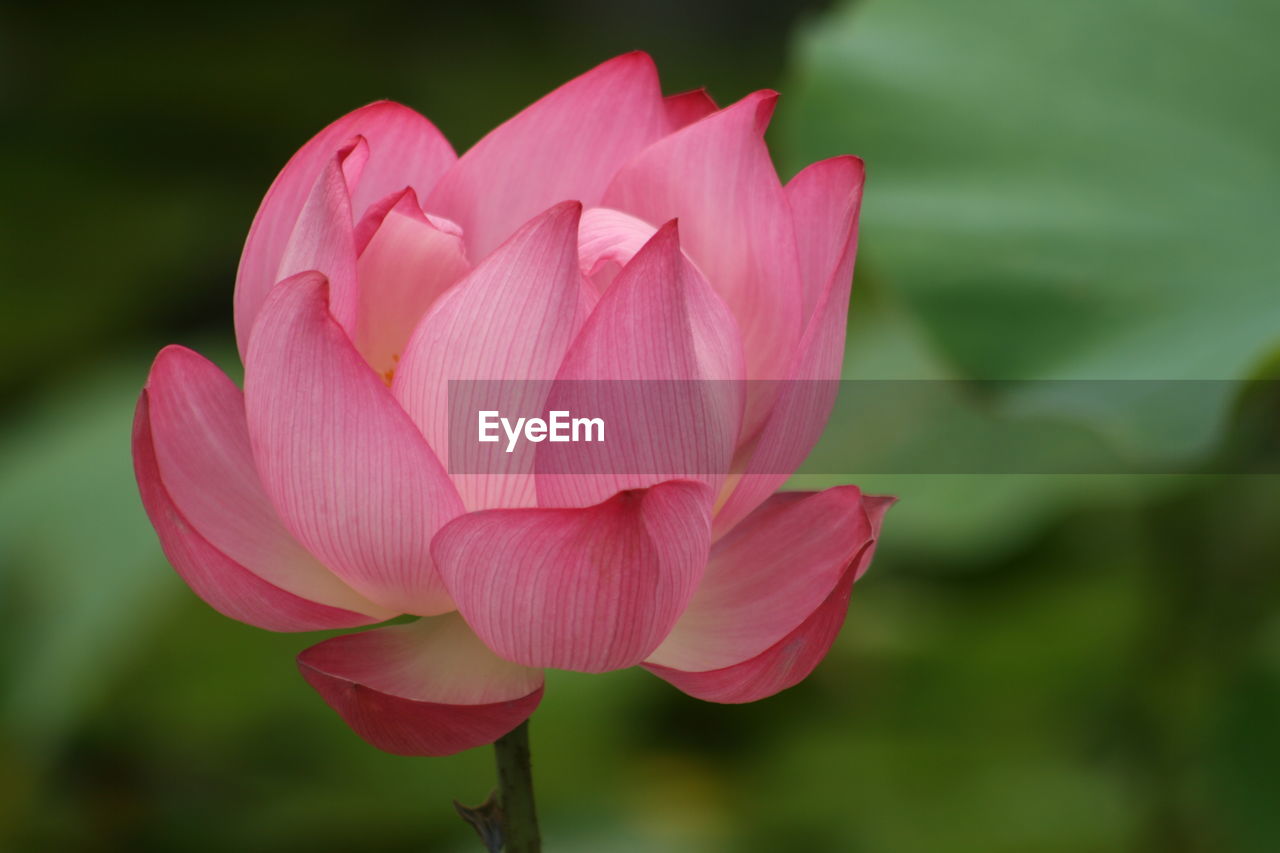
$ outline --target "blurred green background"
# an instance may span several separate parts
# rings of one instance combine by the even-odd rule
[[[136,498],[127,450],[131,410],[152,354],[169,341],[195,346],[234,372],[230,294],[240,245],[261,194],[292,151],[333,117],[380,96],[400,99],[429,115],[461,150],[518,108],[594,63],[635,47],[653,52],[670,92],[706,84],[722,105],[763,86],[784,92],[771,137],[784,178],[815,158],[852,151],[869,162],[846,376],[874,378],[1123,378],[1260,380],[1280,376],[1280,113],[1274,109],[1280,12],[1267,0],[868,0],[841,4],[658,0],[622,7],[577,0],[461,6],[398,2],[304,4],[231,1],[214,4],[7,4],[0,9],[0,145],[7,180],[0,249],[0,851],[467,851],[480,848],[448,800],[481,801],[493,782],[488,749],[446,759],[395,759],[361,743],[298,678],[292,656],[316,637],[270,634],[224,619],[200,603],[166,566]],[[877,476],[857,482],[902,497],[835,649],[808,682],[771,700],[737,708],[698,703],[639,671],[589,677],[554,672],[532,730],[544,831],[549,851],[1133,851],[1171,853],[1280,850],[1280,477]],[[1131,425],[1058,406],[1062,419],[1194,462],[1240,433],[1275,432],[1274,405],[1262,383]],[[825,451],[859,447],[857,430],[833,422]],[[916,441],[946,441],[943,427],[922,422]],[[1002,402],[1044,407],[1031,386]]]

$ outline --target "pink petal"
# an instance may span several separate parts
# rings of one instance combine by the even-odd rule
[[[856,486],[844,486],[817,493],[785,492],[774,495],[715,545],[700,587],[676,626],[648,662],[684,670],[712,670],[735,664],[760,654],[796,628],[817,609],[873,535],[860,492]]]
[[[602,204],[656,224],[679,216],[682,245],[738,320],[745,349],[748,379],[781,379],[802,331],[799,273],[794,226],[784,193],[762,136],[778,96],[762,91],[662,139],[624,166],[607,189]],[[769,390],[770,383],[753,384],[744,434],[750,437],[760,424],[769,400],[755,398],[760,390]]]
[[[330,311],[344,329],[354,332],[358,301],[355,245],[350,193],[368,156],[367,143],[360,137],[338,152],[322,170],[298,217],[294,230],[285,246],[274,280],[278,282],[300,272],[314,270],[326,276],[330,282]]]
[[[183,518],[210,546],[269,584],[311,601],[386,619],[395,614],[363,598],[322,565],[286,531],[262,487],[253,459],[242,393],[220,369],[199,354],[183,347],[169,346],[156,357],[147,382],[151,432],[154,438],[154,452],[165,492]]]
[[[477,266],[466,279],[442,298],[420,322],[404,354],[393,385],[394,393],[441,459],[450,458],[450,380],[509,380],[508,411],[541,412],[549,386],[581,324],[582,277],[578,269],[577,234],[581,205],[565,201],[535,218]],[[532,472],[527,458],[501,453],[486,457],[508,467],[485,466],[483,475],[452,475],[469,510],[497,506],[531,506],[535,501]],[[486,395],[484,386],[455,385],[454,411],[479,411],[487,407],[474,403]],[[459,449],[481,448],[476,444],[459,442]]]
[[[584,212],[579,229],[579,262],[583,275],[595,284],[598,293],[603,293],[613,281],[617,274],[653,236],[657,229],[643,221],[624,213],[606,208],[592,208]]]
[[[371,234],[357,262],[359,286],[359,307],[354,344],[372,368],[390,381],[414,328],[430,306],[447,290],[464,277],[470,269],[461,237],[439,228],[423,214],[412,188],[402,192],[396,202],[382,217],[376,231]]]
[[[875,539],[862,541],[862,547],[852,555],[843,574],[822,602],[799,626],[757,655],[716,669],[686,669],[645,662],[644,667],[691,696],[708,701],[727,703],[745,703],[764,698],[796,684],[808,676],[828,652],[845,620],[853,584],[868,568],[874,553]],[[867,497],[862,500],[873,536],[877,536],[885,511],[893,503],[893,498]],[[723,659],[722,655],[707,656],[709,661]],[[778,566],[780,573],[788,571],[790,566]]]
[[[727,308],[681,251],[675,222],[663,226],[621,272],[596,307],[566,357],[549,404],[550,408],[602,419],[611,432],[600,445],[571,444],[539,445],[537,464],[538,502],[544,506],[587,506],[625,489],[645,487],[672,477],[700,478],[718,491],[728,471],[741,422],[743,397],[743,355],[736,325]],[[588,474],[572,474],[586,458]]]
[[[381,227],[384,220],[391,211],[402,203],[406,196],[412,196],[416,201],[416,193],[410,188],[404,188],[395,191],[370,205],[356,223],[353,232],[355,248],[357,256],[362,255],[373,237]]]
[[[656,648],[687,604],[706,564],[710,493],[703,484],[673,480],[642,491],[624,492],[601,504],[583,509],[498,509],[467,514],[448,524],[437,536],[432,551],[464,618],[491,649],[502,657],[525,665],[594,672],[623,668],[638,663]]]
[[[375,747],[394,754],[442,756],[493,742],[528,718],[540,702],[543,690],[543,673],[497,658],[482,644],[455,613],[333,638],[302,651],[297,660],[302,675],[360,736]]]
[[[445,234],[462,239],[463,233],[459,225],[446,218],[425,213],[421,209],[417,194],[411,187],[398,190],[370,205],[356,224],[354,234],[357,256],[362,255],[390,212],[402,204],[406,198],[414,199],[417,210],[429,224]]]
[[[485,136],[442,178],[425,205],[427,210],[457,221],[466,234],[471,260],[482,259],[528,219],[560,201],[575,200],[594,207],[618,166],[667,132],[667,119],[653,62],[646,54],[637,52],[616,57],[556,89]]]
[[[694,90],[665,97],[664,102],[670,130],[674,132],[717,111],[718,107],[704,88]]]
[[[368,160],[362,167],[359,184],[352,193],[351,208],[357,218],[373,202],[409,185],[423,197],[456,158],[447,141],[429,121],[408,107],[385,101],[365,106],[335,121],[306,143],[288,162],[270,187],[257,213],[244,248],[237,277],[235,300],[235,324],[241,356],[247,352],[249,334],[259,310],[277,281],[283,255],[302,210],[317,180],[339,149],[358,136],[368,144]]]
[[[811,165],[795,177],[786,189],[795,213],[807,280],[806,292],[817,292],[816,301],[803,337],[787,372],[792,382],[782,383],[780,393],[733,493],[716,515],[716,536],[729,529],[781,485],[804,460],[823,432],[837,393],[842,364],[853,266],[857,247],[857,225],[864,175],[861,161],[853,157],[839,157]]]
[[[272,631],[302,631],[353,627],[380,620],[376,617],[325,605],[290,593],[270,583],[231,559],[201,536],[175,504],[163,483],[155,451],[148,391],[144,390],[140,396],[133,427],[133,453],[135,473],[143,505],[159,537],[163,551],[180,576],[197,595],[222,614],[242,622]]]
[[[841,156],[811,164],[795,176],[785,188],[795,222],[805,299],[806,323],[823,322],[826,315],[815,315],[816,307],[825,295],[831,305],[825,310],[847,308],[857,247],[858,221],[865,176],[863,161],[853,156]],[[837,354],[828,350],[821,374],[831,378],[839,378],[843,344],[842,336]]]
[[[248,424],[256,463],[267,492],[290,531],[348,584],[376,603],[399,612],[433,615],[453,608],[429,555],[430,540],[438,528],[462,511],[461,502],[441,466],[408,416],[401,410],[381,378],[368,367],[327,310],[326,282],[318,273],[304,273],[279,284],[260,314],[246,362],[245,393]]]

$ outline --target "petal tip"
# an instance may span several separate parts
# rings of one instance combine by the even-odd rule
[[[747,97],[755,102],[754,126],[756,133],[763,134],[769,126],[779,98],[779,94],[776,90],[767,89],[757,91]]]
[[[616,64],[620,66],[630,66],[638,68],[651,68],[656,72],[657,68],[656,63],[652,57],[648,52],[641,49],[637,49],[619,55],[611,60],[607,60],[603,65],[608,66]]]
[[[579,200],[567,200],[558,203],[549,208],[544,215],[550,218],[558,219],[563,218],[572,218],[576,219],[580,218],[584,209],[583,203]]]

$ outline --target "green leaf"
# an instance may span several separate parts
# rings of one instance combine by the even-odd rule
[[[45,761],[134,655],[183,586],[166,563],[138,498],[131,467],[130,434],[134,403],[146,374],[146,362],[138,359],[95,371],[36,406],[0,437],[0,468],[6,472],[0,488],[0,634],[7,641],[0,653],[0,730],[7,729],[30,761]]]
[[[1022,429],[1021,438],[1043,458],[1050,452],[1065,455],[1069,449],[1098,439],[1096,432],[1073,420],[1055,422],[1046,416],[1013,418],[958,395],[948,407],[906,419],[900,401],[891,412],[879,413],[851,403],[838,404],[818,445],[788,488],[818,490],[853,481],[869,494],[893,494],[901,499],[891,512],[881,548],[885,554],[929,561],[950,571],[984,565],[1001,554],[1021,546],[1063,512],[1080,505],[1120,508],[1150,500],[1153,496],[1196,486],[1195,477],[1070,474],[929,474],[926,460],[966,453],[966,438],[985,450],[1001,446],[991,435],[1011,436],[1010,427]],[[852,312],[843,376],[849,380],[948,380],[956,374],[933,353],[916,318],[876,289],[884,283],[860,281]],[[931,402],[943,402],[937,391],[930,391]]]
[[[1274,49],[1280,5],[1242,0],[1079,0],[1069,3],[1026,3],[1021,0],[869,0],[847,6],[802,31],[780,129],[792,166],[850,151],[865,157],[869,176],[862,217],[862,253],[920,324],[929,343],[959,375],[1003,379],[1244,379],[1254,373],[1280,342],[1280,268],[1273,238],[1280,232],[1280,113],[1273,105],[1280,55]],[[1165,455],[1204,450],[1221,429],[1234,390],[1224,383],[1190,395],[1171,413],[1169,401],[1116,401],[1137,410],[1118,413],[1103,406],[1082,416],[1140,446],[1157,442]],[[1039,401],[1042,411],[1070,410],[1070,401]]]

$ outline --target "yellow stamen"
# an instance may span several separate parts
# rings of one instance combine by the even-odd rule
[[[400,359],[400,354],[396,353],[391,354],[392,366],[381,374],[387,387],[391,387],[394,376],[397,368],[396,367]]]

